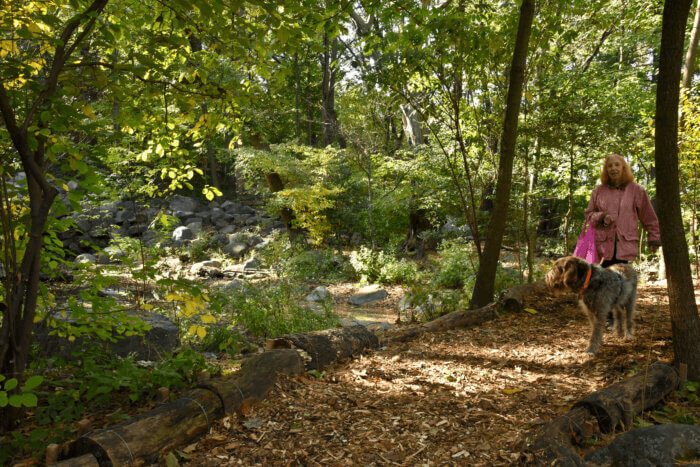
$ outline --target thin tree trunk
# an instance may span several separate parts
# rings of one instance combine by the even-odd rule
[[[691,89],[693,75],[695,70],[696,53],[700,39],[700,0],[696,7],[693,27],[688,48],[686,53],[685,64],[682,81],[682,88],[687,91]]]
[[[295,84],[295,137],[298,138],[300,137],[301,125],[301,119],[300,100],[301,88],[300,71],[298,53],[294,53],[294,58]]]
[[[686,240],[683,226],[680,197],[678,161],[678,122],[679,88],[685,29],[692,0],[666,0],[664,5],[656,103],[655,160],[657,172],[657,193],[659,204],[659,219],[668,283],[669,305],[676,364],[687,363],[689,379],[700,380],[700,319],[695,299]]]
[[[494,207],[489,224],[487,241],[484,252],[480,259],[479,270],[477,274],[470,304],[471,308],[481,308],[493,300],[495,279],[507,217],[510,200],[510,193],[512,182],[512,172],[517,136],[518,121],[523,85],[525,78],[525,68],[530,35],[534,14],[534,0],[523,0],[521,8],[517,35],[511,68],[505,119],[501,143],[501,151]]]

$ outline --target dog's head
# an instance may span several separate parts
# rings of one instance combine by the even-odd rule
[[[583,284],[586,275],[590,267],[589,263],[579,257],[569,256],[558,259],[547,273],[545,277],[545,283],[553,292],[558,293],[566,291],[577,291]]]

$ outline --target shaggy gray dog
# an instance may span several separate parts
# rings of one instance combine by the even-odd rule
[[[613,312],[614,323],[618,336],[628,339],[633,338],[634,317],[637,288],[637,273],[629,264],[616,264],[604,269],[599,264],[590,264],[579,257],[569,256],[557,260],[545,277],[546,285],[557,294],[567,291],[578,293],[580,307],[587,313],[591,327],[592,333],[587,352],[594,355],[601,346],[608,313]]]

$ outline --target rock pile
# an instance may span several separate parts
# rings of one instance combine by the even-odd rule
[[[117,239],[124,238],[138,238],[148,245],[159,242],[182,245],[191,241],[204,231],[212,232],[212,242],[219,244],[234,259],[240,259],[252,248],[263,242],[263,236],[274,229],[284,229],[283,223],[249,206],[228,200],[221,202],[217,200],[204,204],[191,197],[176,195],[166,201],[154,199],[147,204],[124,200],[86,209],[71,216],[77,228],[62,233],[59,237],[67,249],[77,256],[76,262],[86,261],[104,263],[117,259],[122,254]],[[253,226],[259,226],[262,235],[252,233]],[[103,253],[96,254],[93,245],[103,248]]]

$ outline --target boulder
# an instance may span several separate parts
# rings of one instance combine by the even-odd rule
[[[327,288],[322,286],[317,286],[311,293],[305,297],[305,300],[309,302],[318,302],[323,301],[329,299],[331,295]]]
[[[358,293],[349,298],[348,301],[351,305],[359,306],[376,301],[379,301],[387,298],[388,294],[384,289],[382,289],[375,285],[372,285],[361,288]]]
[[[178,327],[170,320],[161,314],[136,310],[124,311],[130,317],[137,317],[150,326],[151,330],[145,331],[142,335],[126,336],[120,335],[116,331],[112,331],[112,337],[117,338],[116,343],[91,337],[77,337],[72,341],[51,332],[55,330],[49,327],[44,320],[33,326],[35,341],[46,355],[55,356],[60,356],[66,359],[73,359],[72,353],[80,352],[92,345],[96,345],[119,356],[124,357],[133,354],[137,360],[158,360],[166,353],[174,351],[180,344]],[[64,317],[57,313],[52,317],[72,326],[77,323],[68,316]]]

